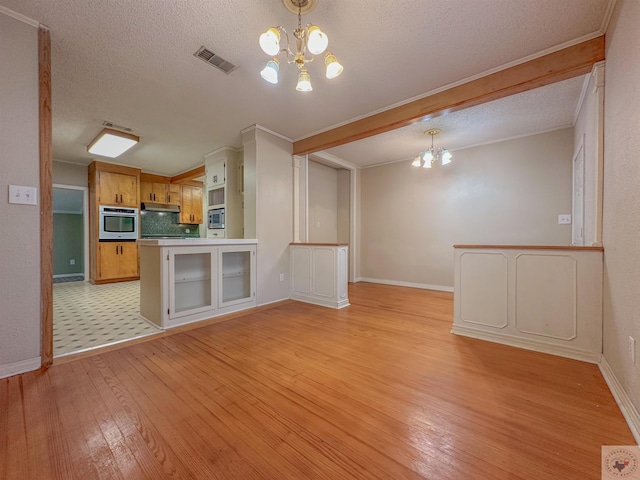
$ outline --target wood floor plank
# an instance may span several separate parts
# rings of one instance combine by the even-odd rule
[[[72,359],[46,370],[0,380],[0,477],[36,480],[79,478],[165,479],[170,478],[266,480],[277,479],[314,479],[547,480],[596,480],[600,478],[600,446],[634,444],[633,438],[596,365],[452,335],[453,302],[451,293],[363,283],[349,286],[351,306],[338,311],[291,301],[233,317],[226,321],[178,331],[126,347]]]

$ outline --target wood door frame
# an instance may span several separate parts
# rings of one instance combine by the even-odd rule
[[[39,165],[40,177],[39,181],[40,195],[40,289],[41,333],[41,367],[49,367],[53,361],[53,217],[52,194],[53,189],[52,172],[52,104],[51,81],[51,42],[50,29],[40,24],[38,31],[39,109]]]

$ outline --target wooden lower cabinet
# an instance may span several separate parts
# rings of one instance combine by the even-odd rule
[[[99,242],[98,257],[98,281],[104,281],[116,279],[130,279],[139,277],[138,256],[138,247],[136,242]]]

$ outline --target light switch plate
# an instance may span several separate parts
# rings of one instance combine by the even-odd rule
[[[9,185],[9,204],[18,204],[37,205],[37,188],[24,186]]]
[[[558,224],[562,225],[565,224],[570,224],[572,223],[571,214],[560,214],[562,215],[558,215]]]

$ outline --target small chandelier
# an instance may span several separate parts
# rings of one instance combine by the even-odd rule
[[[441,131],[438,129],[432,129],[425,132],[425,135],[431,135],[431,147],[417,155],[411,164],[416,167],[431,168],[433,163],[440,161],[442,166],[451,163],[453,156],[449,151],[440,147],[434,147],[433,142],[433,137]]]
[[[331,79],[336,77],[342,73],[343,67],[332,53],[326,50],[328,45],[328,37],[316,26],[308,23],[303,29],[301,25],[302,8],[308,6],[307,12],[315,6],[315,2],[308,0],[283,0],[289,9],[288,1],[298,8],[298,26],[293,33],[296,40],[296,50],[295,54],[290,48],[290,43],[288,34],[283,26],[271,27],[259,37],[259,44],[264,52],[272,57],[261,72],[262,78],[273,84],[278,84],[279,62],[276,56],[281,52],[285,54],[287,63],[294,64],[299,70],[298,82],[296,87],[297,91],[312,91],[310,76],[305,65],[312,62],[315,55],[319,55],[326,51],[324,58],[327,78]],[[281,31],[287,39],[286,49],[280,47]],[[307,52],[311,55],[307,58]]]

